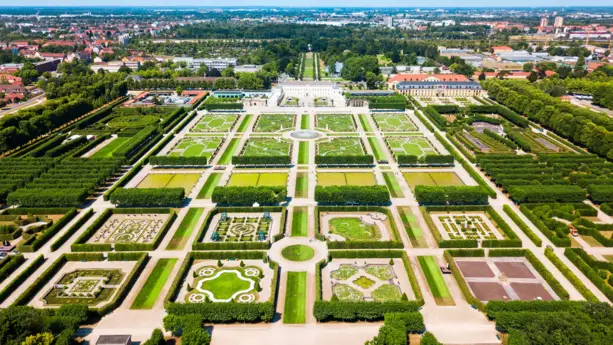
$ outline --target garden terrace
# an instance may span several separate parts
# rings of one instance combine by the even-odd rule
[[[433,186],[461,186],[465,185],[461,178],[454,172],[403,172],[403,175],[411,189],[414,190],[416,186],[420,185]]]
[[[331,172],[317,171],[317,185],[322,186],[343,186],[347,185],[366,186],[376,185],[377,184],[375,176],[372,172]]]
[[[446,166],[453,165],[454,159],[451,155],[439,155],[439,153],[428,140],[423,136],[389,136],[385,138],[385,142],[389,150],[400,165],[407,166],[418,166],[422,165],[431,166]]]
[[[83,253],[81,254],[63,254],[44,271],[15,301],[15,305],[31,305],[39,308],[54,307],[71,304],[87,304],[92,311],[100,315],[104,315],[119,307],[138,278],[147,261],[148,257],[145,253],[110,253],[107,260],[101,253]]]
[[[172,284],[164,304],[169,314],[179,316],[198,313],[204,322],[224,323],[243,322],[271,322],[275,313],[279,271],[277,263],[271,262],[265,263],[266,253],[259,251],[243,251],[229,252],[217,251],[215,252],[192,252],[188,254]],[[227,293],[234,290],[233,294],[238,293],[234,298],[239,298],[241,294],[249,295],[251,290],[243,292],[242,287],[244,280],[240,279],[238,274],[229,271],[244,271],[245,279],[250,280],[255,278],[249,277],[246,271],[246,267],[254,267],[263,274],[258,275],[260,291],[256,288],[255,300],[245,297],[239,303],[217,302],[212,301],[207,303],[200,296],[192,297],[192,301],[185,300],[186,295],[200,293],[192,283],[199,277],[200,272],[207,274],[215,266],[217,272],[228,271],[221,276],[223,280],[215,281],[202,284],[201,290],[208,291],[215,296],[214,292]],[[226,283],[231,287],[226,291],[219,287]],[[232,277],[232,281],[222,281]],[[244,265],[241,269],[241,260]],[[194,278],[194,271],[197,278]]]
[[[457,132],[451,137],[458,141],[462,146],[470,150],[472,156],[479,154],[515,154],[514,150],[517,146],[515,143],[491,131],[486,130],[482,133],[474,130],[469,131],[463,131]]]
[[[293,114],[262,114],[257,117],[257,119],[253,127],[253,132],[263,132],[270,133],[291,130],[295,129],[296,116]]]
[[[143,189],[157,188],[164,189],[183,188],[185,191],[185,195],[189,195],[197,182],[200,178],[202,174],[190,173],[179,173],[175,174],[169,173],[150,173],[142,180],[137,184],[136,188]]]
[[[327,262],[318,263],[316,269],[316,299],[313,313],[316,319],[321,322],[332,321],[355,321],[359,320],[372,321],[382,320],[385,313],[392,312],[415,312],[423,303],[422,295],[408,257],[402,250],[341,250],[330,252],[331,259]]]
[[[284,207],[219,207],[212,210],[205,219],[200,229],[192,248],[194,250],[222,250],[245,249],[268,249],[273,239],[281,236],[285,227],[287,212]]]
[[[521,247],[522,243],[518,236],[497,212],[490,206],[428,206],[419,208],[432,234],[440,248],[477,248],[480,243],[482,247]]]
[[[472,305],[481,311],[485,311],[487,301],[505,301],[518,300],[533,301],[539,297],[544,300],[569,300],[569,294],[543,264],[529,249],[491,249],[486,257],[482,249],[475,250],[446,250],[444,256],[466,300]]]
[[[371,115],[378,129],[382,132],[410,132],[417,131],[417,126],[413,122],[406,114],[402,113],[372,113]]]
[[[52,166],[53,162],[52,158],[15,158],[9,157],[0,159],[0,201],[5,204],[7,195],[11,192],[23,186],[31,181],[36,177],[48,170]]]
[[[126,131],[131,131],[141,129],[151,125],[165,127],[174,122],[177,122],[185,113],[184,108],[168,107],[157,107],[115,107],[109,115],[96,123],[87,127],[84,131],[90,130],[95,131],[108,131],[115,133]]]
[[[195,126],[191,128],[190,132],[196,133],[209,132],[228,132],[232,130],[238,121],[239,117],[239,114],[205,114],[198,122]]]
[[[288,173],[284,172],[269,172],[265,173],[233,173],[228,181],[227,186],[283,186],[287,185]]]
[[[315,225],[317,230],[316,237],[327,241],[329,249],[359,248],[402,248],[397,226],[389,209],[385,207],[369,207],[367,206],[355,207],[318,206],[316,210],[316,221]]]
[[[68,158],[59,163],[49,170],[25,185],[25,187],[9,194],[7,202],[13,205],[20,205],[28,207],[56,207],[77,206],[86,200],[88,196],[105,187],[110,179],[114,177],[120,170],[123,160],[117,159]]]
[[[334,132],[355,132],[357,128],[352,114],[316,114],[315,121],[315,127],[316,129]]]
[[[369,166],[373,164],[373,155],[366,155],[366,151],[364,144],[360,138],[352,137],[340,137],[325,139],[316,142],[316,150],[315,163],[318,165],[342,166],[357,165],[362,165]]]
[[[258,138],[249,138],[238,156],[232,156],[232,164],[237,165],[260,165],[281,166],[290,165],[293,146],[294,145],[290,142],[280,138],[256,137]]]
[[[114,250],[119,251],[148,251],[153,250],[157,247],[176,218],[176,212],[170,209],[130,209],[106,209],[82,234],[71,247],[74,252],[108,251]]]
[[[507,136],[512,140],[525,152],[542,153],[562,153],[570,150],[565,147],[561,146],[551,140],[545,135],[541,133],[536,133],[529,129],[519,129],[515,128],[507,131]]]

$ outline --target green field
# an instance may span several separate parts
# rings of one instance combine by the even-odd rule
[[[317,143],[317,154],[323,156],[360,156],[365,154],[362,144],[361,140],[359,138],[349,137],[338,138],[328,139]]]
[[[362,223],[358,217],[338,217],[338,218],[334,218],[329,221],[330,233],[342,236],[347,241],[378,241],[381,237],[379,227]]]
[[[373,132],[372,126],[371,125],[366,114],[360,114],[359,116],[360,122],[365,133],[366,132]]]
[[[209,162],[222,142],[224,138],[216,137],[185,137],[179,141],[179,143],[169,152],[168,156],[176,157],[180,156],[187,157],[205,157],[209,158]]]
[[[131,137],[117,137],[105,146],[103,147],[97,152],[92,155],[91,158],[108,158],[112,157],[112,153],[114,152],[126,143],[130,141]]]
[[[299,143],[298,164],[308,164],[309,162],[309,143],[307,142],[301,141]]]
[[[443,186],[460,186],[464,185],[464,184],[458,175],[454,172],[404,172],[403,175],[411,189],[418,185]]]
[[[224,165],[230,164],[231,163],[231,159],[234,154],[236,151],[240,143],[240,139],[234,138],[229,143],[219,160],[217,164]]]
[[[418,260],[437,305],[446,306],[456,305],[455,304],[438,265],[437,264],[433,256],[418,256]]]
[[[398,206],[397,209],[399,213],[402,222],[408,235],[410,240],[413,247],[420,248],[426,248],[427,244],[422,232],[419,227],[419,225],[416,218],[411,211],[409,207],[405,206]]]
[[[186,197],[189,194],[197,182],[201,175],[199,174],[188,173],[188,174],[165,174],[148,174],[137,186],[137,188],[184,188]]]
[[[308,234],[308,207],[295,207],[293,210],[292,223],[291,236],[297,236],[306,237]]]
[[[239,114],[205,114],[200,120],[191,130],[191,132],[229,132],[233,127],[239,117]]]
[[[374,154],[376,160],[378,161],[387,160],[387,158],[380,144],[379,145],[379,140],[375,137],[368,137],[368,141]]]
[[[374,174],[370,172],[349,172],[345,173],[341,172],[317,172],[317,185],[324,186],[340,186],[345,185],[368,186],[377,185]]]
[[[309,129],[310,129],[310,115],[306,114],[302,114],[304,115],[301,115],[300,129],[304,130]]]
[[[271,172],[267,173],[233,173],[227,185],[230,186],[285,186],[287,183],[288,173],[280,172]]]
[[[297,175],[296,180],[296,184],[295,197],[298,198],[307,198],[308,196],[308,172],[298,172]]]
[[[257,121],[254,127],[254,132],[276,132],[291,129],[293,130],[295,126],[294,123],[296,116],[292,114],[263,114],[259,116]]]
[[[349,114],[316,114],[316,127],[317,129],[335,132],[356,132],[356,127],[353,119],[353,115]]]
[[[392,152],[395,156],[400,155],[411,155],[419,157],[427,155],[436,155],[437,153],[426,138],[422,136],[403,136],[401,137],[386,137],[385,139]]]
[[[417,131],[417,128],[405,113],[394,113],[390,114],[380,113],[374,113],[372,117],[380,131],[385,132],[404,132]]]
[[[159,259],[145,283],[129,309],[151,309],[154,305],[164,285],[168,280],[171,272],[178,259]]]
[[[287,272],[287,277],[286,292],[283,316],[283,323],[292,324],[302,324],[306,322],[306,300],[307,272]]]
[[[245,156],[286,156],[290,155],[291,151],[291,143],[282,139],[278,138],[250,138],[245,144],[240,155]]]
[[[223,300],[230,298],[238,291],[244,291],[249,289],[250,283],[247,281],[239,278],[239,276],[229,271],[222,271],[221,275],[214,279],[205,281],[200,285],[203,290],[207,290],[211,292],[215,298]]]
[[[404,197],[404,195],[398,182],[393,172],[382,172],[384,179],[389,190],[393,198],[400,198]]]
[[[186,214],[175,233],[171,239],[166,249],[167,250],[178,250],[184,248],[189,238],[196,226],[199,220],[203,213],[204,209],[202,208],[189,208]]]
[[[197,199],[207,199],[211,198],[214,189],[218,184],[221,179],[222,175],[222,173],[212,173],[207,179],[204,185],[198,194],[196,198]]]
[[[313,66],[314,60],[313,53],[306,53],[305,55],[303,68],[304,67],[303,79],[307,79],[312,80],[315,78],[315,72]]]
[[[243,117],[243,119],[238,128],[237,131],[238,132],[243,133],[241,132],[246,132],[249,127],[251,121],[254,116],[255,115],[248,114]]]
[[[314,249],[306,245],[292,245],[285,247],[282,251],[282,256],[286,259],[292,261],[296,261],[298,262],[310,260],[314,255]]]

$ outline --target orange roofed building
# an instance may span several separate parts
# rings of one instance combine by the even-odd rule
[[[392,77],[388,80],[388,85],[393,89],[403,94],[408,95],[424,97],[468,97],[481,95],[483,91],[479,83],[470,80],[463,75],[455,74],[434,74],[430,75],[426,74],[400,74]]]

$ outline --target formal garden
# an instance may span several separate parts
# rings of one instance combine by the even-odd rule
[[[279,132],[288,130],[292,130],[295,128],[296,116],[292,114],[262,114],[258,116],[258,117],[253,127],[253,132],[264,132],[268,133]]]
[[[124,272],[119,269],[77,269],[77,270],[67,273],[56,282],[48,293],[43,298],[44,306],[57,306],[73,304],[84,304],[92,306],[96,306],[103,302],[108,302],[122,282],[125,276]]]
[[[206,137],[186,136],[179,141],[175,146],[170,149],[167,156],[174,157],[206,157],[209,162],[217,153],[224,140],[222,137]]]
[[[372,113],[371,115],[378,129],[382,132],[410,132],[417,131],[417,126],[413,122],[406,114],[402,113]]]
[[[190,132],[196,133],[219,132],[228,132],[232,130],[238,121],[240,115],[236,114],[206,114],[191,128]]]
[[[349,114],[317,114],[315,118],[315,125],[316,129],[334,132],[355,132],[356,126],[353,115]]]

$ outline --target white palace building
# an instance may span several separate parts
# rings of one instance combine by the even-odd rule
[[[317,101],[324,101],[334,107],[341,107],[345,106],[344,90],[337,84],[332,82],[314,81],[287,81],[277,85],[271,90],[271,94],[268,100],[268,107],[274,107],[279,106],[282,102],[293,99],[296,100],[298,106],[314,106]]]

